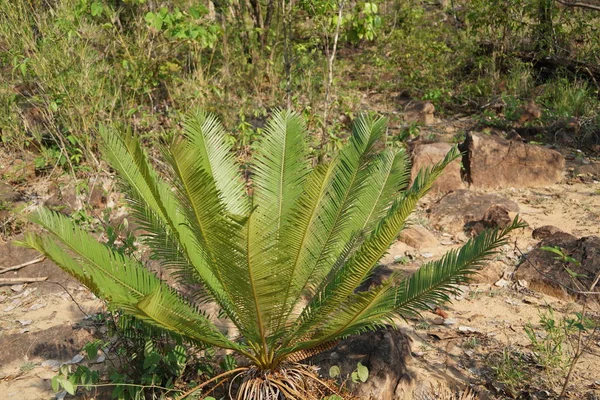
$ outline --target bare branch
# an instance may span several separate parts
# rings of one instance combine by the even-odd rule
[[[44,281],[48,279],[47,277],[31,278],[24,277],[22,278],[0,278],[0,285],[6,284],[25,283],[40,282]]]
[[[572,7],[576,7],[600,11],[600,5],[578,2],[574,2],[563,0],[555,0],[559,3],[565,6]]]
[[[45,260],[44,256],[35,259],[15,266],[9,267],[2,269],[0,269],[0,274],[5,273],[11,271],[18,270],[24,267],[35,264],[41,262]]]

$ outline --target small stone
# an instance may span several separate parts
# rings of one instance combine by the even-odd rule
[[[57,372],[61,365],[61,362],[57,360],[49,359],[51,360],[47,360],[41,363],[41,366],[47,369],[50,369]]]
[[[457,323],[456,319],[450,318],[448,318],[443,321],[443,325],[449,326],[454,325]]]
[[[444,240],[440,242],[441,244],[447,246],[452,245],[455,243],[450,240]]]
[[[10,289],[15,292],[19,292],[23,290],[25,286],[24,284],[16,284],[18,285],[14,285],[10,286]]]
[[[432,324],[439,325],[443,325],[445,321],[444,322],[444,318],[440,317],[435,317],[437,318],[434,318],[432,322],[434,323]]]
[[[444,319],[448,318],[448,313],[438,307],[434,310],[435,314],[436,314]]]
[[[26,326],[31,324],[32,322],[32,320],[17,320],[17,322],[19,322],[22,326]]]
[[[512,305],[513,306],[518,306],[521,304],[513,299],[507,298],[505,298],[505,302],[508,304]]]
[[[100,354],[95,361],[95,363],[103,363],[106,359],[106,355],[104,354]]]
[[[11,302],[11,305],[7,306],[4,310],[4,312],[8,312],[12,311],[21,305],[21,300],[16,299]]]
[[[522,280],[518,280],[517,282],[520,287],[527,288],[529,284],[528,281],[521,279]]]
[[[412,352],[412,355],[415,357],[422,357],[427,353],[423,352]]]
[[[34,311],[42,308],[46,306],[46,304],[44,303],[36,303],[29,307],[30,312],[31,311]]]
[[[427,258],[432,258],[434,254],[430,252],[422,252],[424,253],[420,253],[422,257]]]
[[[462,326],[462,325],[458,327],[458,331],[464,333],[478,333],[480,332],[476,329],[468,326]]]
[[[502,287],[500,288],[508,287],[510,284],[510,282],[502,278],[501,279],[495,282],[494,285],[497,287]]]
[[[80,354],[76,354],[69,362],[69,364],[76,364],[82,361],[85,358]]]

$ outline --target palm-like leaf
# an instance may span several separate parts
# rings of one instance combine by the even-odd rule
[[[517,220],[503,231],[487,231],[436,262],[428,263],[405,281],[394,275],[373,289],[357,291],[364,285],[420,200],[446,166],[460,154],[454,148],[442,162],[420,173],[408,188],[409,165],[405,150],[385,145],[385,120],[366,114],[356,120],[347,145],[326,164],[311,167],[306,144],[306,130],[302,119],[293,112],[277,111],[268,123],[253,160],[249,182],[243,180],[220,123],[212,116],[200,112],[189,115],[184,125],[184,134],[163,152],[169,169],[164,179],[152,168],[138,140],[129,134],[116,134],[102,128],[105,155],[120,177],[134,215],[148,233],[143,238],[155,257],[184,280],[202,286],[202,299],[216,302],[239,329],[241,341],[224,336],[200,310],[135,261],[99,243],[64,217],[42,209],[32,218],[49,233],[27,236],[27,243],[46,255],[116,307],[141,320],[195,342],[201,342],[237,351],[250,359],[259,369],[274,369],[296,353],[315,348],[348,335],[375,328],[397,316],[416,314],[430,304],[449,300],[447,296],[503,244],[512,230],[522,226]]]

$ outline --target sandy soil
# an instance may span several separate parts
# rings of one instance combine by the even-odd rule
[[[539,329],[540,314],[552,307],[557,319],[570,316],[581,308],[577,303],[533,292],[512,283],[504,285],[491,282],[464,287],[465,293],[443,308],[446,324],[438,325],[440,316],[432,312],[425,314],[422,320],[401,321],[400,325],[412,339],[412,358],[409,366],[420,379],[446,380],[471,385],[484,391],[493,391],[489,380],[500,357],[507,352],[531,353],[531,343],[523,328],[529,324]],[[28,284],[20,286],[0,285],[0,399],[22,399],[33,400],[54,398],[49,382],[56,372],[41,364],[48,360],[67,362],[77,355],[84,344],[98,332],[85,316],[101,311],[104,306],[90,292],[49,263],[33,264],[3,277],[32,277],[47,276],[50,282]],[[521,250],[526,252],[536,241],[531,238],[531,229],[545,225],[554,225],[577,236],[600,235],[600,182],[563,184],[539,189],[506,189],[496,192],[519,203],[521,217],[531,226],[514,237],[516,246],[507,246],[503,251],[507,281]],[[588,349],[595,354],[584,354],[577,366],[572,379],[571,398],[577,399],[600,395],[600,338]],[[422,253],[434,259],[459,243],[448,243],[448,234],[433,231],[439,243],[432,247],[421,249],[410,249],[400,242],[391,249],[387,261],[407,249],[416,253],[416,260],[406,266],[395,266],[411,272],[426,260]],[[33,259],[37,256],[32,252],[8,254],[8,243],[0,244],[0,269]],[[539,377],[531,377],[532,390],[539,390],[535,398],[541,398],[543,371],[538,371]],[[414,220],[429,229],[424,211],[429,203],[424,201]],[[510,391],[497,382],[497,394],[489,398],[509,398]],[[555,380],[551,389],[558,390],[560,381]]]

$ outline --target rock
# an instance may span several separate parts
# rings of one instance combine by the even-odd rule
[[[573,174],[580,177],[585,178],[600,179],[600,162],[596,162],[588,164],[579,166],[575,168]]]
[[[418,225],[413,225],[406,228],[400,233],[399,238],[400,241],[416,249],[427,248],[433,248],[438,246],[438,241],[434,234],[422,226]]]
[[[7,181],[15,183],[19,183],[29,181],[35,177],[35,169],[34,154],[28,154],[22,159],[14,159],[10,165],[6,166],[6,169],[3,170],[3,175],[7,177]]]
[[[33,332],[29,332],[25,334],[5,334],[0,337],[0,348],[5,349],[11,348],[11,351],[6,351],[0,352],[0,365],[6,365],[13,361],[27,357],[33,358],[38,357],[45,359],[61,360],[70,359],[73,354],[77,354],[85,344],[95,339],[88,330],[65,325],[58,325],[42,331]]]
[[[70,364],[75,364],[79,363],[84,359],[83,355],[79,354],[77,354],[67,363]]]
[[[485,188],[508,187],[538,187],[557,183],[562,180],[565,163],[564,157],[556,151],[539,146],[520,142],[507,140],[497,136],[492,136],[479,133],[468,133],[462,148],[468,153],[463,161],[467,176],[467,181],[475,187]]]
[[[542,115],[542,108],[534,102],[531,101],[518,108],[517,112],[520,116],[518,122],[519,126],[525,124],[526,122],[538,120]]]
[[[50,359],[52,360],[46,360],[41,363],[42,368],[51,369],[54,371],[58,371],[62,363],[60,361]]]
[[[440,317],[435,317],[432,322],[434,323],[432,324],[439,325],[443,325],[444,323],[444,318]]]
[[[470,190],[462,189],[445,196],[439,201],[431,206],[428,212],[430,221],[434,228],[439,230],[450,231],[457,233],[463,232],[466,224],[483,220],[489,210],[494,206],[499,206],[508,212],[519,212],[519,207],[515,202],[494,194],[482,194]]]
[[[496,205],[492,205],[485,213],[481,220],[468,223],[465,226],[465,230],[474,237],[487,229],[494,229],[498,228],[502,229],[510,225],[513,219],[509,215],[509,211],[502,206]]]
[[[416,122],[425,125],[432,125],[435,121],[434,112],[435,114],[435,107],[432,102],[426,101],[410,101],[404,108],[404,117],[406,122],[412,123]]]
[[[71,185],[60,187],[57,185],[50,189],[53,195],[44,202],[45,206],[64,214],[69,215],[82,207],[81,201],[78,200],[75,192],[75,188]]]
[[[443,160],[446,155],[453,146],[448,143],[439,142],[428,144],[418,144],[413,148],[411,158],[412,158],[411,181],[414,181],[420,169],[431,166]],[[436,193],[443,194],[466,187],[461,178],[461,162],[458,158],[448,165],[442,174],[435,182],[431,189],[432,193]]]
[[[569,234],[562,232],[557,232],[539,242],[537,246],[527,254],[526,259],[516,268],[515,279],[527,281],[530,289],[534,290],[563,299],[573,298],[583,300],[582,296],[572,291],[588,291],[596,276],[600,273],[600,237],[594,236],[584,237],[579,239]],[[563,260],[553,253],[540,248],[545,246],[552,247],[559,247],[564,254],[577,260],[579,264]],[[600,305],[599,296],[590,296],[588,300]],[[572,277],[566,268],[577,274],[577,277]]]
[[[500,261],[492,261],[488,263],[480,270],[470,278],[470,283],[483,284],[493,284],[499,281],[504,275],[504,273],[507,268],[506,264]]]
[[[405,381],[410,380],[406,363],[410,353],[409,338],[400,330],[389,327],[380,330],[350,337],[340,342],[332,349],[321,353],[306,360],[311,364],[319,366],[321,371],[325,373],[334,365],[339,367],[343,378],[350,375],[356,368],[359,361],[369,369],[369,378],[365,383],[355,384],[349,382],[349,387],[354,394],[362,399],[393,400],[397,391],[403,390]]]
[[[15,191],[11,185],[1,182],[0,183],[0,204],[6,202],[15,202],[19,200],[20,198],[20,194],[16,191]]]
[[[510,286],[510,282],[502,278],[503,279],[500,279],[494,283],[494,286],[498,287],[503,288]]]
[[[480,333],[480,331],[474,328],[467,326],[462,326],[462,325],[458,327],[458,331],[462,333]]]
[[[96,209],[102,209],[106,206],[107,200],[103,188],[97,185],[93,186],[89,195],[89,204]]]
[[[564,232],[559,228],[551,225],[546,225],[535,229],[532,233],[532,237],[535,239],[544,239],[553,235],[560,232]]]

